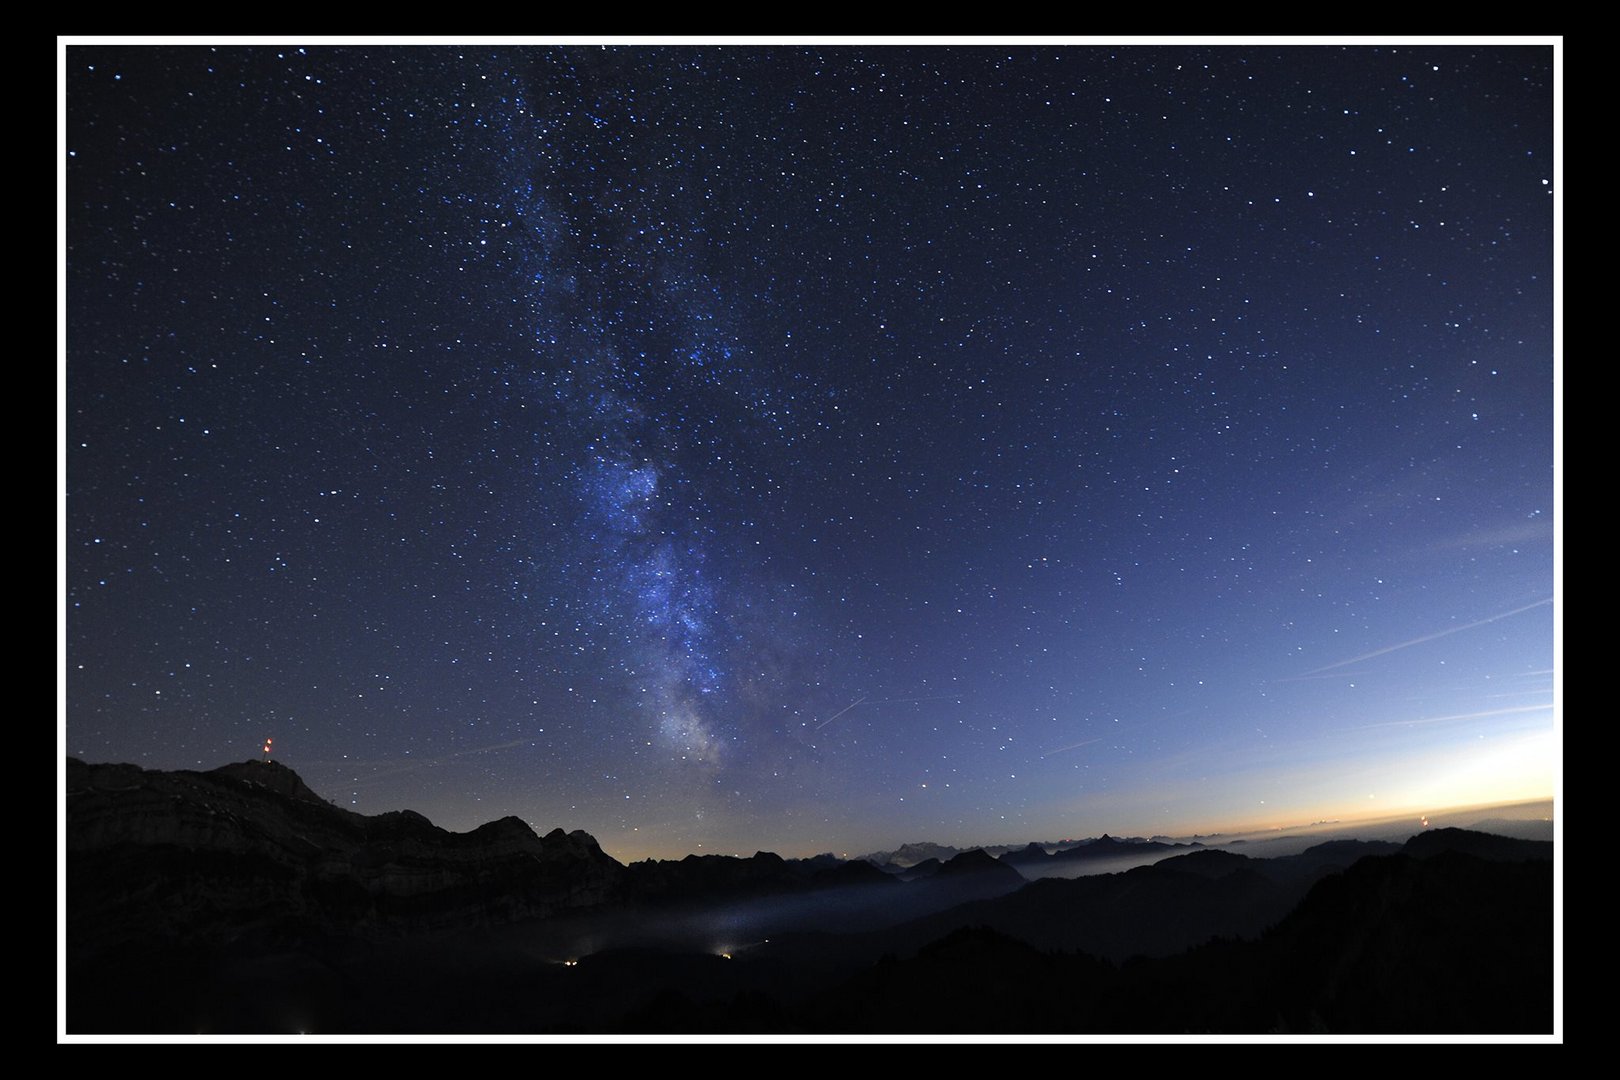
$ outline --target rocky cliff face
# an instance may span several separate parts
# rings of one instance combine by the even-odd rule
[[[282,935],[352,935],[381,938],[441,929],[497,924],[609,903],[619,898],[624,871],[588,834],[555,829],[542,838],[513,816],[462,834],[448,832],[409,810],[368,817],[335,807],[316,796],[293,771],[277,763],[249,761],[206,772],[158,772],[127,765],[91,765],[69,760],[67,822],[69,945],[74,951],[96,951],[136,943],[206,944]]]

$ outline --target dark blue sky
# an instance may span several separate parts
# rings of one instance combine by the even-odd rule
[[[409,807],[458,830],[513,812],[540,828],[586,828],[619,858],[700,851],[863,852],[921,838],[961,844],[1225,828],[1552,794],[1554,715],[1554,83],[1551,47],[1054,46],[955,47],[67,47],[67,753],[89,760],[203,769],[255,755],[264,739],[321,794],[366,813]]]

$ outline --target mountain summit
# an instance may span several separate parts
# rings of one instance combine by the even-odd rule
[[[67,831],[69,939],[75,949],[94,949],[157,937],[179,943],[235,940],[245,934],[352,934],[379,939],[451,927],[494,925],[599,905],[616,899],[624,871],[587,833],[557,830],[541,837],[519,818],[505,817],[467,833],[450,833],[410,810],[367,816],[339,808],[316,795],[292,769],[275,762],[245,761],[205,772],[144,770],[133,765],[91,765],[69,758]]]

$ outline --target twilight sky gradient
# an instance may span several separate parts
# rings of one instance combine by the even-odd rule
[[[921,839],[960,844],[1197,831],[1552,795],[1554,768],[1554,78],[1551,46],[560,47],[498,46],[74,47],[66,48],[66,753],[161,768],[208,768],[255,755],[264,739],[322,795],[365,813],[410,807],[458,831],[513,812],[538,828],[586,828],[620,859],[701,851],[861,852]]]

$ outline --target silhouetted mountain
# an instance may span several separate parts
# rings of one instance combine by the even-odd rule
[[[1552,899],[1550,845],[1454,829],[1430,829],[1401,844],[1339,840],[1279,859],[1106,835],[1050,856],[1042,844],[932,856],[892,875],[865,861],[705,855],[619,866],[584,832],[539,835],[514,816],[452,834],[408,809],[369,817],[327,804],[286,767],[251,761],[200,773],[68,761],[68,1019],[70,1031],[654,1032],[1535,1032],[1551,1030]],[[1164,859],[1126,871],[1024,882],[1019,860],[1140,858],[1163,851]]]
[[[915,881],[934,876],[940,872],[943,864],[938,858],[930,858],[914,865],[909,868],[901,868],[896,875],[903,881]]]
[[[906,900],[928,911],[964,902],[998,896],[1017,890],[1025,884],[1025,879],[1013,868],[999,861],[980,849],[972,849],[958,854],[934,868],[922,863],[902,875],[910,891]],[[897,906],[895,914],[900,915],[902,908]],[[918,911],[918,907],[913,905],[912,912]]]
[[[1519,861],[1527,859],[1552,859],[1552,842],[1519,839],[1454,828],[1438,828],[1424,831],[1411,837],[1405,844],[1405,852],[1422,859],[1445,851],[1460,852],[1495,861]]]
[[[333,805],[312,791],[292,769],[277,761],[249,760],[243,762],[227,764],[211,771],[211,775],[224,776],[301,801],[325,805]]]
[[[927,919],[887,934],[889,948],[794,1004],[777,997],[783,1029],[810,1032],[1090,1033],[1169,1034],[1192,1032],[1441,1033],[1544,1033],[1552,1031],[1552,895],[1549,862],[1493,863],[1453,851],[1423,859],[1400,855],[1362,858],[1347,873],[1327,875],[1294,911],[1255,941],[1219,938],[1172,956],[1133,959],[1117,967],[1087,954],[1053,951],[978,921],[987,911],[1033,897],[1048,900],[1107,884],[1125,896],[1161,876],[1159,867],[1069,881],[1050,879],[1031,884],[1013,897],[942,913],[956,928],[916,945],[911,940]],[[1055,903],[1047,917],[1030,923],[1051,928],[1053,918],[1087,918],[1067,904]],[[709,1014],[710,1030],[727,1030],[724,1009]],[[837,943],[823,940],[819,956]],[[1185,881],[1210,881],[1177,873]]]
[[[809,884],[816,889],[833,888],[870,884],[889,885],[895,884],[894,878],[863,860],[855,860],[848,862],[837,862],[831,866],[815,868],[809,879]]]
[[[409,810],[368,817],[335,807],[314,795],[293,771],[275,763],[250,761],[207,772],[156,772],[128,765],[95,766],[69,761],[67,847],[69,940],[75,950],[100,949],[126,942],[234,941],[246,934],[277,935],[338,934],[383,938],[430,930],[497,924],[606,903],[616,899],[624,870],[585,833],[554,830],[541,839],[521,820],[508,817],[464,834],[450,833]]]
[[[1390,1032],[1523,1033],[1552,1030],[1553,919],[1551,861],[1495,861],[1443,848],[1427,857],[1396,855],[1362,858],[1343,873],[1326,876],[1263,943],[1264,970],[1274,1008],[1288,1031],[1321,1027],[1334,1032]]]
[[[807,860],[787,860],[768,852],[759,852],[747,859],[720,855],[690,855],[680,860],[647,860],[630,864],[625,870],[624,899],[655,905],[680,905],[869,884],[894,885],[895,879],[865,861],[843,862],[829,855]]]
[[[1167,854],[1186,849],[1187,845],[1173,845],[1145,840],[1120,840],[1105,834],[1094,840],[1056,851],[1049,857],[1054,860],[1077,860],[1100,859],[1128,855],[1132,856],[1162,852]]]
[[[881,866],[887,863],[902,867],[910,867],[929,859],[936,859],[943,862],[960,853],[957,848],[926,842],[908,843],[891,852],[879,852],[859,857],[875,865]]]
[[[1025,869],[1042,866],[1071,865],[1067,860],[1104,860],[1120,857],[1135,858],[1202,847],[1200,842],[1185,843],[1169,842],[1161,838],[1149,840],[1138,837],[1120,839],[1105,834],[1098,838],[1055,841],[1034,841],[1021,845],[982,845],[974,849],[963,849],[932,843],[909,843],[894,851],[874,853],[860,857],[893,875],[935,859],[942,864],[965,850],[978,850],[1009,865]]]
[[[802,1009],[802,1029],[813,1031],[934,1033],[1041,1032],[1084,1030],[1076,1025],[1095,1010],[1113,975],[1107,965],[1087,957],[1057,957],[983,926],[963,927],[924,946],[904,961],[890,955],[833,989],[819,995]]]
[[[1051,857],[1040,843],[1032,842],[1023,848],[1004,853],[998,858],[1004,863],[1015,867],[1030,866],[1038,866],[1046,863]]]
[[[1313,859],[1335,861],[1348,865],[1367,855],[1394,854],[1401,850],[1403,845],[1389,841],[1367,841],[1350,839],[1323,842],[1307,848],[1302,855]]]
[[[1167,857],[1153,864],[1157,869],[1196,874],[1204,877],[1215,878],[1224,877],[1242,868],[1255,869],[1259,861],[1244,855],[1216,849],[1204,849],[1195,852]]]
[[[760,895],[785,888],[789,880],[808,876],[808,872],[796,873],[778,854],[759,852],[747,859],[721,855],[689,855],[680,860],[647,860],[629,864],[626,875],[626,888],[629,895],[643,900],[660,903],[686,902],[703,895]]]
[[[985,904],[949,912],[958,922],[952,930],[914,946],[889,934],[891,949],[805,991],[797,974],[812,968],[766,956],[757,978],[733,993],[711,980],[666,992],[657,1009],[637,1015],[638,1023],[660,1015],[658,1030],[704,1031],[769,1030],[809,1033],[1091,1033],[1164,1034],[1218,1032],[1360,1034],[1411,1033],[1544,1033],[1552,1030],[1551,864],[1490,862],[1453,851],[1422,860],[1403,854],[1362,858],[1347,873],[1326,876],[1291,914],[1257,940],[1216,939],[1173,956],[1133,959],[1118,966],[1082,953],[1052,951],[975,921]],[[1089,878],[1031,884],[1025,894],[1099,881]],[[1149,881],[1156,867],[1108,877]],[[818,956],[835,943],[820,938]]]
[[[1298,854],[1265,858],[1252,858],[1248,864],[1255,871],[1272,880],[1302,889],[1308,887],[1328,874],[1342,871],[1364,856],[1398,853],[1404,849],[1402,844],[1386,841],[1334,840],[1315,845]]]
[[[1555,833],[1553,820],[1540,818],[1530,819],[1508,818],[1489,818],[1473,822],[1467,826],[1468,830],[1521,839],[1553,842]]]
[[[1255,937],[1279,919],[1304,895],[1305,885],[1274,881],[1240,866],[1225,874],[1180,871],[1155,865],[1117,874],[1093,875],[1070,879],[1043,878],[1007,895],[985,899],[891,928],[870,944],[888,952],[909,943],[912,948],[946,933],[955,925],[982,925],[1045,949],[1077,950],[1117,961],[1133,955],[1167,955],[1217,937]]]
[[[980,849],[974,849],[957,855],[944,863],[938,872],[941,877],[959,877],[969,875],[989,875],[997,877],[1011,884],[1022,884],[1022,878],[1014,871],[1011,876],[1007,873],[1008,868]]]
[[[823,853],[814,856],[796,861],[813,871],[836,868],[844,865],[846,861],[831,853]]]

